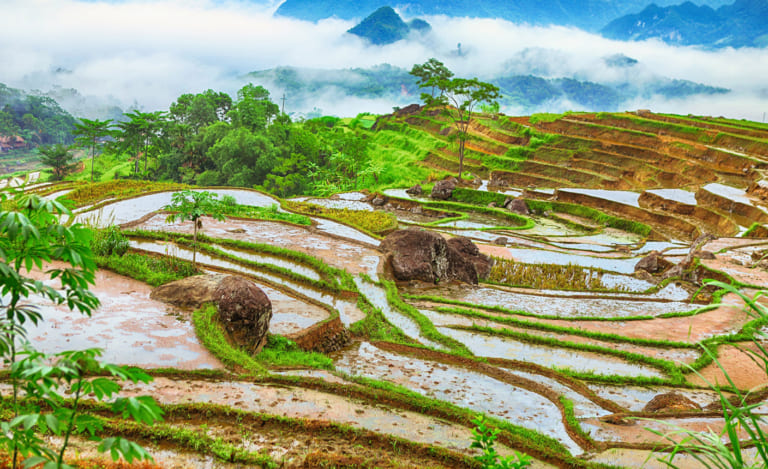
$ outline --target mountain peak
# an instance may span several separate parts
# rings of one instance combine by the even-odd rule
[[[350,29],[348,32],[363,38],[375,45],[384,45],[393,43],[406,38],[412,30],[421,31],[429,30],[430,27],[428,23],[420,19],[416,19],[407,24],[393,8],[389,6],[383,6],[364,19],[361,23]]]

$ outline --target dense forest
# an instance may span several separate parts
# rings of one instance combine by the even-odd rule
[[[101,142],[107,141],[95,161],[96,177],[117,177],[172,181],[209,186],[218,185],[261,188],[281,196],[288,196],[312,191],[319,192],[353,189],[361,176],[366,174],[366,138],[354,131],[357,121],[336,125],[341,119],[330,117],[294,122],[270,99],[269,92],[264,87],[248,84],[239,90],[235,99],[225,93],[208,90],[202,93],[181,95],[165,112],[150,112],[132,111],[125,114],[122,121],[83,121],[87,124],[97,122],[102,124]]]
[[[76,119],[61,108],[55,100],[49,97],[26,93],[20,90],[12,88],[0,83],[0,137],[22,137],[25,144],[29,148],[41,145],[60,143],[69,144],[74,141],[73,133],[75,126]]]

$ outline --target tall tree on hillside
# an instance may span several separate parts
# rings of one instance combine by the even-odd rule
[[[429,99],[435,99],[435,91],[443,91],[439,84],[444,81],[449,80],[455,75],[442,63],[433,57],[423,64],[417,64],[413,66],[410,74],[417,78],[417,83],[420,88],[429,88],[431,93],[423,93],[420,98],[426,102]]]
[[[95,151],[100,139],[111,134],[110,128],[113,122],[112,119],[104,120],[92,120],[81,118],[81,123],[76,123],[75,126],[74,134],[78,136],[76,140],[79,145],[86,148],[90,147],[92,160],[91,163],[91,183],[93,183],[95,156]]]
[[[62,144],[57,144],[50,146],[42,146],[38,148],[41,158],[40,157],[42,163],[52,168],[54,180],[62,180],[73,168],[73,155],[68,147]]]
[[[489,83],[482,82],[477,79],[451,78],[453,74],[440,62],[435,59],[431,59],[423,65],[415,65],[410,73],[419,79],[419,87],[424,88],[432,88],[432,93],[422,93],[421,97],[428,107],[441,107],[444,113],[452,122],[457,132],[459,160],[459,167],[458,178],[461,179],[466,142],[469,136],[469,130],[475,108],[479,105],[486,104],[494,106],[501,97],[498,87]],[[435,97],[435,90],[439,90],[440,94]]]

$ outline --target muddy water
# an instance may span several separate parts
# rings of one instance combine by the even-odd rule
[[[602,375],[639,376],[665,378],[664,374],[652,367],[630,363],[618,358],[597,353],[563,349],[541,345],[530,344],[510,338],[442,327],[437,327],[440,332],[462,342],[473,354],[484,357],[498,358],[525,361],[548,367],[566,368],[579,372],[591,372]]]
[[[95,221],[100,221],[100,226],[107,226],[107,224],[124,224],[138,219],[171,203],[172,192],[163,192],[121,201],[105,205],[101,211],[101,216],[97,217]],[[209,190],[221,196],[226,195],[234,196],[238,204],[265,207],[280,203],[275,199],[257,192],[242,190],[228,189],[230,190]],[[75,218],[78,223],[94,218],[94,212],[79,213]]]
[[[593,390],[599,396],[612,401],[632,411],[642,411],[646,404],[652,400],[656,395],[674,392],[684,396],[703,407],[715,402],[720,402],[716,392],[709,390],[696,390],[680,388],[663,387],[655,386],[651,387],[629,386],[617,386],[598,384],[587,384],[589,388]]]
[[[516,231],[521,234],[540,236],[574,236],[583,235],[584,231],[577,230],[557,221],[545,217],[537,216],[528,217],[534,220],[535,224],[532,228]]]
[[[165,404],[178,404],[205,402],[233,407],[248,411],[259,412],[288,417],[328,420],[424,443],[467,452],[472,438],[471,429],[408,411],[391,409],[375,403],[368,403],[317,391],[278,385],[262,385],[244,382],[213,382],[157,378],[151,384],[125,385],[122,392],[123,396],[150,394],[159,402]]]
[[[609,349],[625,351],[662,359],[678,363],[684,363],[688,364],[693,362],[701,355],[696,349],[662,348],[641,346],[625,343],[609,342],[576,335],[543,331],[512,326],[484,319],[444,313],[440,313],[429,310],[421,310],[436,326],[449,327],[453,326],[466,327],[476,326],[508,330],[546,338],[556,339],[562,341],[595,345]]]
[[[614,425],[594,419],[589,419],[581,422],[582,428],[590,433],[596,441],[604,441],[628,443],[664,443],[668,441],[661,436],[652,433],[650,429],[654,430],[663,434],[667,434],[677,442],[685,437],[677,432],[678,428],[699,432],[713,432],[717,434],[723,431],[724,423],[722,417],[693,417],[691,418],[666,418],[662,421],[655,419],[642,419],[635,425],[628,426],[622,425]],[[740,431],[740,439],[745,440],[749,437],[746,432]]]
[[[646,192],[656,195],[663,198],[687,205],[697,205],[697,201],[695,196],[695,192],[692,192],[681,189],[659,189],[655,190],[647,190]]]
[[[513,259],[518,262],[530,264],[552,264],[565,266],[570,264],[585,267],[591,267],[624,274],[632,274],[639,259],[635,258],[622,259],[620,258],[610,258],[579,255],[553,251],[533,249],[507,248],[507,254],[503,257],[508,257]]]
[[[322,199],[301,197],[303,198],[291,199],[298,201],[333,209],[344,209],[360,211],[372,211],[374,210],[373,206],[365,202],[357,200],[337,199]]]
[[[635,192],[627,191],[608,190],[596,189],[568,188],[562,188],[558,191],[582,194],[595,198],[604,199],[623,204],[639,208],[638,200],[641,194]]]
[[[375,247],[380,244],[380,240],[364,233],[356,229],[341,223],[323,218],[311,217],[314,222],[316,222],[316,229],[323,232],[346,238],[370,245],[370,247]]]
[[[319,273],[311,268],[302,264],[292,261],[288,259],[271,255],[227,247],[219,244],[212,244],[212,246],[228,254],[244,260],[264,264],[268,264],[287,269],[295,273],[311,279],[320,281],[321,277]]]
[[[582,242],[586,242],[605,245],[633,245],[641,242],[643,238],[639,235],[612,228],[604,228],[601,232],[597,234],[589,235],[573,238],[582,240]],[[558,241],[557,237],[551,237],[550,241]]]
[[[42,197],[43,199],[48,200],[54,200],[60,197],[67,195],[68,193],[72,192],[73,189],[66,189],[64,190],[56,191]]]
[[[210,237],[232,239],[256,243],[264,243],[306,253],[319,258],[328,264],[348,271],[353,274],[365,273],[375,278],[380,264],[380,252],[374,248],[328,236],[312,229],[268,221],[246,220],[228,220],[221,222],[208,218],[203,218],[204,233]],[[178,232],[192,234],[194,225],[190,222],[167,225],[162,215],[156,215],[135,228],[159,231]]]
[[[595,418],[611,414],[611,412],[606,410],[582,395],[576,392],[570,388],[551,378],[537,374],[516,370],[510,370],[510,372],[516,375],[544,385],[548,388],[567,398],[573,402],[574,406],[574,413],[577,418]]]
[[[565,249],[572,250],[590,251],[598,253],[602,253],[615,251],[615,247],[596,244],[590,243],[583,243],[561,242],[553,242],[552,245],[558,247]]]
[[[560,415],[559,409],[551,402],[538,394],[504,383],[479,373],[472,372],[456,367],[398,355],[381,350],[368,343],[361,343],[358,349],[350,349],[335,357],[335,365],[337,369],[351,374],[389,381],[405,387],[418,393],[449,402],[459,406],[486,413],[524,427],[535,430],[554,438],[562,443],[574,454],[579,454],[583,451],[567,434],[560,419],[552,417]]]
[[[364,318],[364,314],[358,309],[355,303],[337,298],[321,291],[303,285],[297,282],[285,279],[276,275],[264,272],[223,259],[213,257],[204,253],[197,253],[197,261],[199,265],[208,266],[257,276],[279,285],[289,291],[313,299],[338,311],[342,322],[347,325]],[[131,246],[137,249],[164,254],[168,253],[182,259],[191,260],[193,254],[192,250],[170,243],[150,241],[141,241],[131,240]]]
[[[637,301],[609,298],[581,298],[577,301],[566,296],[560,297],[547,297],[490,287],[465,285],[437,287],[429,291],[429,295],[442,297],[448,299],[485,306],[498,306],[515,311],[521,311],[537,315],[556,316],[567,318],[618,318],[649,315],[656,316],[667,313],[695,310],[695,305],[677,301],[667,302],[645,301],[641,299]]]
[[[411,338],[416,340],[422,344],[431,347],[441,350],[445,350],[445,346],[430,340],[423,336],[420,328],[414,320],[391,307],[388,302],[386,292],[383,288],[356,277],[355,282],[358,289],[373,305],[381,311],[389,322],[400,329],[406,335]]]
[[[96,275],[96,285],[90,289],[101,300],[101,306],[94,311],[91,318],[68,310],[65,305],[57,306],[42,298],[34,299],[44,319],[37,327],[27,323],[28,338],[40,351],[51,352],[98,347],[104,350],[103,360],[114,363],[140,366],[148,368],[169,367],[184,369],[200,369],[223,368],[222,364],[199,343],[187,314],[149,298],[151,287],[143,283],[100,269]],[[43,279],[43,274],[35,271],[34,276]],[[57,287],[58,282],[46,282]]]
[[[727,199],[747,205],[754,205],[746,191],[736,188],[717,183],[712,183],[702,187],[702,189],[711,193]]]
[[[670,466],[659,461],[658,458],[664,458],[669,454],[661,452],[655,453],[650,451],[629,449],[611,449],[599,454],[594,455],[589,459],[593,462],[614,465],[631,468],[656,469],[668,469]],[[702,469],[702,464],[693,457],[686,454],[677,454],[673,460],[674,465],[681,469]],[[745,462],[756,461],[756,449],[747,449],[742,451],[746,455]]]

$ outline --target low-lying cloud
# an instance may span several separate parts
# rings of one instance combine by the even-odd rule
[[[55,85],[79,90],[82,94],[101,98],[112,97],[126,108],[136,102],[146,109],[166,109],[180,93],[201,91],[210,88],[234,94],[243,83],[241,76],[248,72],[282,66],[329,69],[373,66],[382,63],[408,68],[436,56],[460,76],[537,75],[547,78],[567,77],[607,84],[630,83],[638,86],[661,77],[686,80],[734,90],[730,94],[669,101],[658,97],[633,100],[627,106],[673,112],[719,115],[760,120],[768,107],[768,49],[726,49],[711,51],[671,46],[658,41],[630,43],[615,41],[572,28],[517,25],[501,20],[428,17],[433,31],[417,41],[403,41],[384,47],[371,47],[359,38],[344,33],[355,23],[334,19],[312,23],[272,16],[276,2],[193,0],[124,0],[118,3],[76,0],[4,0],[0,9],[0,81],[14,87],[46,90]],[[316,106],[326,112],[347,115],[365,111],[382,112],[393,105],[385,100],[364,100],[326,94],[319,95]],[[638,61],[637,65],[627,68],[610,67],[603,58],[621,53]],[[566,101],[551,107],[570,105]]]

